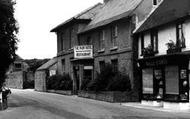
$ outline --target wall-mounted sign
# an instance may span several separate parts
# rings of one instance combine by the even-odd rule
[[[74,58],[78,59],[82,59],[93,58],[93,46],[91,45],[82,45],[80,46],[75,46],[74,49]]]

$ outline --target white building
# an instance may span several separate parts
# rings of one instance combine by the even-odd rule
[[[158,106],[163,106],[165,109],[170,107],[178,109],[186,109],[190,108],[189,103],[189,73],[190,65],[189,67],[190,49],[190,0],[163,0],[140,25],[138,25],[134,32],[135,40],[139,41],[138,42],[138,64],[142,74],[141,79],[141,86],[142,102],[147,103]]]

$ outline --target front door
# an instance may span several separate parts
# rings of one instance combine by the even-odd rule
[[[164,68],[158,68],[154,69],[154,97],[159,100],[163,100],[163,99],[165,92],[165,78],[164,73],[165,75],[164,70]]]

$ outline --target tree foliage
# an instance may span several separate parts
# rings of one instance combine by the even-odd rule
[[[16,34],[18,31],[18,29],[16,21],[14,17],[14,9],[15,1],[11,0],[0,0],[0,87],[1,87],[3,82],[4,82],[6,70],[8,69],[10,64],[14,61],[15,55],[15,50],[17,49],[16,45],[18,40],[17,39]]]

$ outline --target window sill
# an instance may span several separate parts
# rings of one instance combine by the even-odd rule
[[[105,52],[105,49],[103,49],[99,50],[96,52],[101,53]]]
[[[111,47],[110,51],[114,51],[118,49],[118,47],[116,46],[112,48]]]
[[[68,51],[70,51],[74,50],[73,46],[72,48],[68,49]]]

